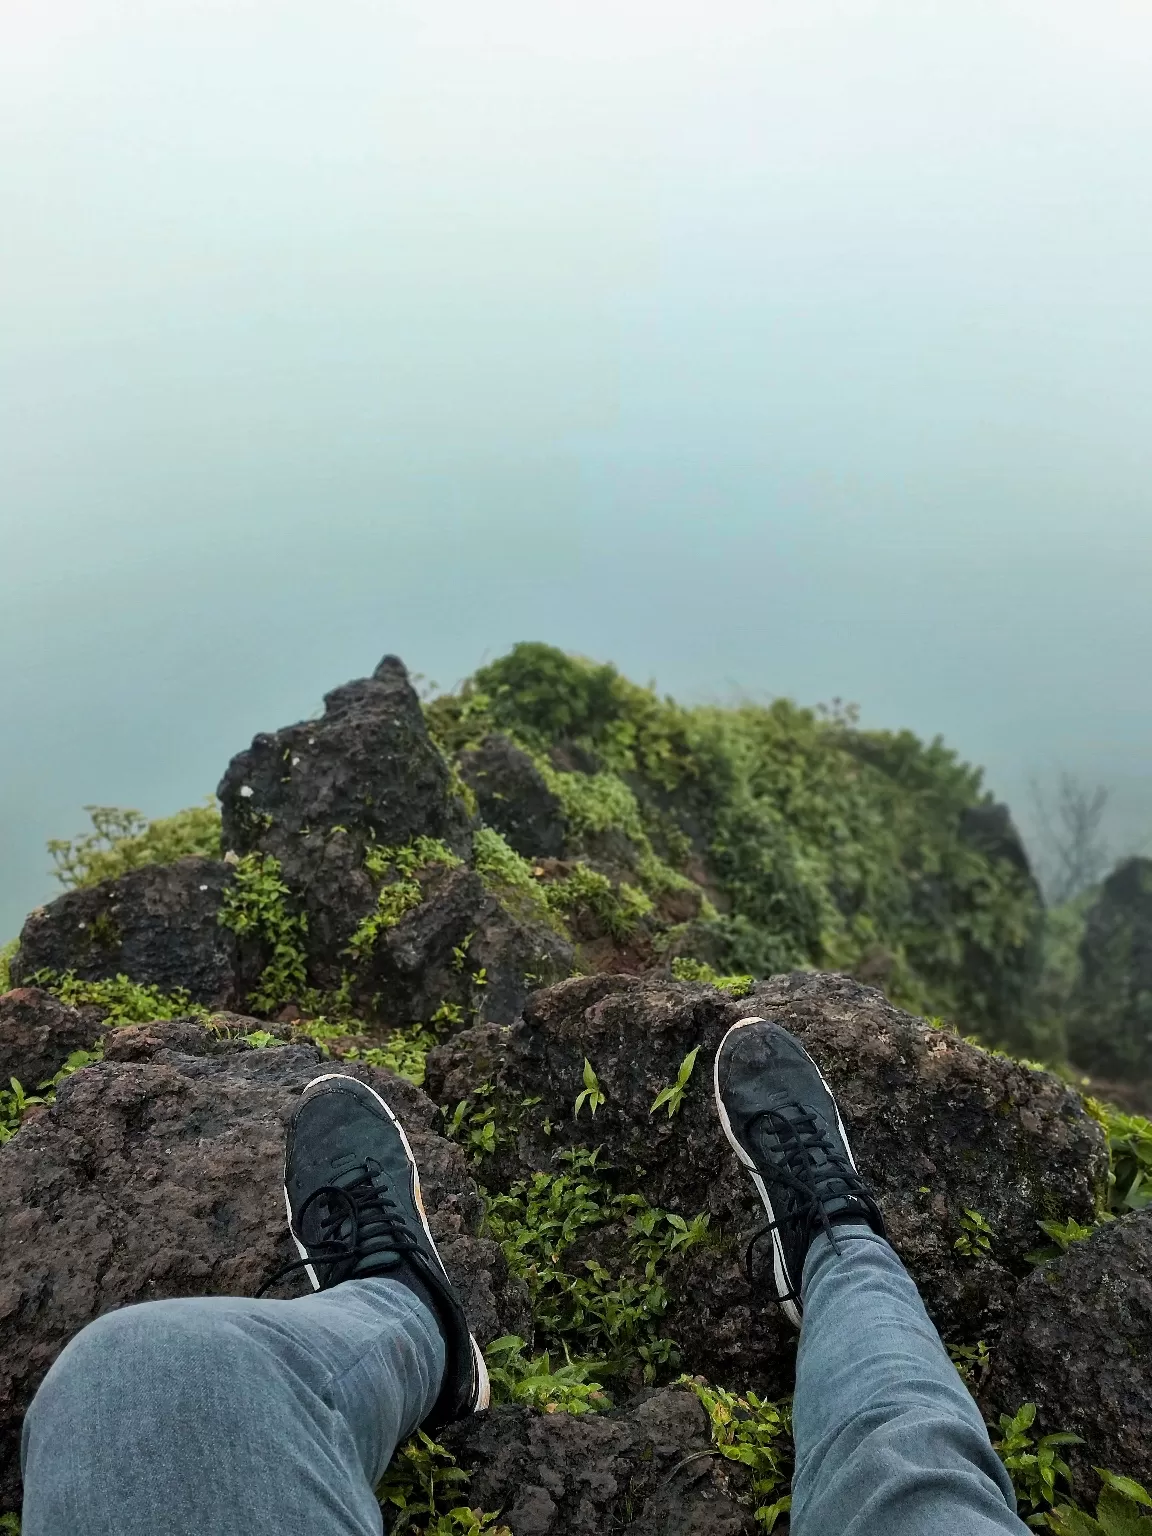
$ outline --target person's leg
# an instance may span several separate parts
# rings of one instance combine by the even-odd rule
[[[22,1536],[158,1536],[319,1536],[380,1536],[381,1514],[373,1492],[397,1445],[433,1408],[444,1371],[444,1342],[432,1314],[408,1288],[389,1279],[357,1279],[318,1294],[280,1302],[223,1296],[153,1301],[103,1314],[74,1337],[49,1371],[26,1416],[21,1459],[25,1484]]]
[[[856,1168],[836,1101],[813,1060],[782,1024],[750,1017],[735,1023],[722,1040],[714,1062],[714,1097],[724,1133],[757,1189],[770,1221],[775,1288],[787,1317],[802,1328],[794,1409],[796,1462],[791,1523],[796,1536],[1021,1536],[1028,1528],[1017,1518],[1010,1480],[991,1447],[983,1422],[928,1318],[914,1285],[887,1241],[882,1212]]]
[[[1011,1480],[991,1446],[981,1415],[950,1360],[912,1282],[888,1242],[865,1226],[834,1226],[839,1253],[823,1232],[813,1239],[803,1268],[803,1313],[794,1404],[796,1470],[793,1483],[792,1532],[797,1536],[1020,1536],[1028,1529],[1016,1514]]]
[[[380,1536],[383,1520],[373,1492],[399,1441],[428,1416],[442,1387],[445,1343],[434,1316],[408,1287],[389,1279],[355,1279],[313,1296],[285,1301],[216,1297],[150,1302],[106,1313],[76,1335],[52,1366],[26,1416],[22,1446],[24,1483],[23,1536],[229,1536]]]

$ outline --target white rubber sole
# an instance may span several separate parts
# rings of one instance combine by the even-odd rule
[[[415,1203],[426,1237],[447,1282],[448,1278],[430,1229],[422,1197],[418,1167],[404,1128],[387,1103],[371,1086],[356,1079],[351,1079],[372,1094],[398,1132],[412,1171]],[[477,1372],[477,1399],[472,1410],[478,1412],[489,1407],[491,1394],[490,1378],[484,1357],[474,1336],[469,1335]],[[290,1234],[302,1259],[309,1260],[309,1250],[301,1241],[294,1227],[289,1195],[285,1184],[283,1190]],[[328,1080],[349,1078],[347,1073],[325,1073],[309,1081],[303,1091],[305,1095],[315,1084]],[[320,1290],[320,1282],[311,1264],[306,1262],[304,1267],[314,1290]]]
[[[714,1098],[721,1125],[728,1142],[749,1174],[772,1224],[773,1270],[777,1293],[785,1314],[795,1327],[800,1328],[802,1323],[802,1309],[791,1297],[794,1293],[788,1279],[774,1211],[766,1186],[753,1161],[734,1133],[719,1089],[719,1062],[723,1047],[733,1033],[751,1024],[772,1022],[757,1015],[739,1020],[727,1030],[715,1053],[713,1065]],[[837,1127],[854,1170],[856,1165],[836,1098],[818,1066],[802,1046],[797,1042],[816,1072],[836,1108]]]

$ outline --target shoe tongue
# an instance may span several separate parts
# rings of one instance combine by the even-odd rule
[[[825,1147],[809,1135],[813,1122],[812,1112],[797,1104],[783,1104],[762,1118],[759,1127],[760,1135],[771,1140],[779,1150],[791,1153],[789,1164],[797,1173],[810,1178],[816,1195],[828,1217],[858,1213],[863,1208],[851,1193],[832,1192],[828,1185],[844,1187],[844,1174],[840,1167],[832,1162]],[[780,1124],[781,1119],[793,1128],[797,1138],[806,1138],[803,1152]],[[825,1129],[818,1118],[815,1123],[817,1130]]]

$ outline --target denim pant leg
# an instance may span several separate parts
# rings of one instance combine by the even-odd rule
[[[154,1301],[99,1316],[71,1341],[52,1366],[26,1414],[21,1459],[25,1483],[22,1536],[237,1536],[380,1536],[383,1520],[372,1491],[398,1444],[431,1411],[444,1371],[444,1342],[432,1315],[411,1291],[388,1279],[347,1282],[317,1295],[284,1301],[215,1297]]]
[[[839,1255],[824,1233],[815,1237],[807,1257],[803,1280],[804,1317],[798,1354],[794,1417],[796,1456],[792,1517],[792,1536],[1021,1536],[1029,1530],[1017,1516],[1010,1479],[991,1446],[981,1415],[950,1360],[912,1282],[890,1245],[864,1226],[838,1226]]]

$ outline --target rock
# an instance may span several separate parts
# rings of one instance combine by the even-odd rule
[[[344,946],[375,901],[375,887],[362,866],[368,845],[401,846],[420,836],[443,841],[458,857],[470,854],[472,819],[426,729],[420,703],[401,661],[386,656],[370,678],[351,682],[326,695],[324,717],[256,736],[250,748],[233,758],[220,785],[223,847],[240,855],[259,851],[278,859],[284,880],[309,914],[308,952],[320,985],[338,985]]]
[[[357,973],[353,994],[362,1007],[398,1024],[432,1018],[442,1003],[449,1003],[471,1018],[505,1024],[515,1018],[532,989],[570,974],[574,961],[572,947],[551,929],[516,916],[490,893],[476,873],[465,868],[445,869],[441,866],[432,870],[425,901],[384,932]]]
[[[1152,1208],[1098,1227],[1089,1239],[1073,1243],[1064,1255],[1041,1266],[1019,1286],[992,1352],[992,1368],[983,1396],[992,1413],[1013,1412],[1028,1401],[1037,1404],[1036,1434],[1072,1430],[1086,1443],[1061,1450],[1073,1467],[1080,1496],[1085,1499],[1098,1487],[1089,1470],[1096,1465],[1152,1484]]]
[[[546,1414],[523,1407],[505,1406],[454,1425],[440,1435],[443,1443],[472,1474],[466,1495],[472,1506],[498,1512],[515,1536],[598,1536],[606,1530],[624,1529],[641,1536],[752,1536],[757,1528],[748,1494],[750,1480],[744,1468],[713,1454],[707,1416],[695,1396],[684,1389],[667,1388],[611,1415]]]
[[[1107,1155],[1100,1127],[1059,1079],[991,1055],[888,1005],[880,993],[836,974],[798,973],[773,978],[739,1003],[710,987],[610,975],[573,979],[534,995],[510,1032],[496,1079],[498,1114],[517,1128],[514,1143],[483,1165],[488,1187],[506,1189],[515,1178],[553,1167],[557,1151],[574,1146],[601,1147],[600,1166],[615,1169],[618,1187],[687,1218],[707,1211],[714,1245],[695,1247],[669,1273],[672,1296],[663,1331],[681,1345],[684,1368],[726,1385],[778,1392],[790,1387],[792,1342],[762,1274],[750,1285],[743,1272],[744,1249],[765,1218],[717,1125],[711,1087],[711,1060],[724,1031],[738,1018],[758,1013],[778,1019],[803,1040],[837,1093],[859,1165],[876,1190],[891,1235],[943,1334],[959,1342],[983,1338],[1001,1317],[1037,1239],[1037,1216],[1090,1221],[1107,1175]],[[441,1103],[492,1077],[493,1040],[490,1031],[471,1031],[428,1055],[427,1092]],[[695,1046],[701,1050],[679,1114],[649,1114],[651,1103]],[[958,1252],[964,1210],[977,1210],[993,1227],[992,1254]],[[587,1058],[606,1098],[593,1121],[587,1109],[573,1116]],[[610,1229],[604,1229],[603,1263],[612,1264]],[[580,1257],[597,1257],[595,1233]]]
[[[233,874],[226,862],[191,856],[167,865],[145,866],[97,885],[72,890],[33,912],[26,921],[10,971],[13,982],[30,984],[40,970],[73,971],[84,980],[105,980],[123,974],[138,983],[156,986],[166,993],[183,988],[192,1000],[213,1007],[240,1003],[244,990],[241,948],[232,932],[217,921],[223,894]]]
[[[485,738],[480,747],[459,755],[460,775],[475,793],[481,821],[500,832],[513,849],[526,858],[561,857],[565,846],[566,821],[560,800],[549,788],[531,758],[503,735],[493,734]]]
[[[1076,1063],[1101,1076],[1127,1079],[1152,1077],[1152,858],[1131,858],[1121,863],[1104,882],[1087,914],[1080,949],[1081,979],[1074,998],[1068,1026],[1069,1051]]]
[[[296,1256],[285,1226],[281,1186],[285,1126],[296,1096],[321,1066],[320,1052],[306,1044],[256,1050],[178,1021],[119,1031],[111,1045],[141,1059],[110,1059],[76,1073],[61,1085],[55,1104],[4,1145],[0,1159],[0,1508],[19,1508],[18,1443],[21,1417],[38,1383],[67,1340],[92,1318],[122,1305],[159,1297],[212,1294],[252,1295],[275,1268]],[[482,1340],[527,1328],[524,1287],[508,1278],[502,1255],[491,1241],[477,1237],[482,1205],[459,1149],[431,1132],[435,1107],[416,1088],[387,1072],[351,1062],[342,1069],[382,1091],[403,1119],[420,1166],[424,1196],[446,1266],[461,1289],[475,1331]]]
[[[14,1076],[29,1094],[34,1094],[40,1085],[55,1074],[73,1051],[90,1048],[103,1032],[102,1015],[98,1009],[69,1007],[47,992],[35,987],[22,987],[0,996],[0,1086],[6,1087]]]

